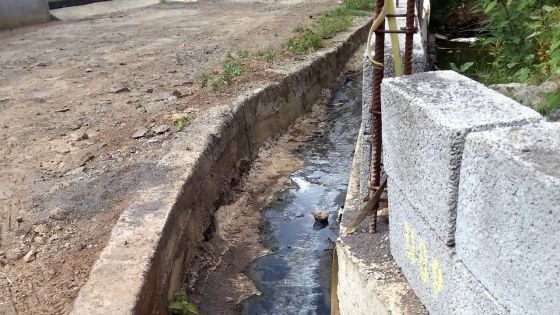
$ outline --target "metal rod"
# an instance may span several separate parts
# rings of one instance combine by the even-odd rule
[[[409,34],[413,34],[418,30],[415,28],[411,29],[413,30],[408,30],[404,29],[400,30],[378,30],[374,32],[378,33],[392,33]]]
[[[370,110],[372,117],[372,164],[370,170],[370,189],[379,189],[380,184],[381,166],[381,150],[382,146],[381,131],[381,85],[383,78],[383,68],[379,67],[374,67],[374,77],[372,89],[372,104]],[[376,30],[375,38],[374,60],[379,63],[384,63],[384,58],[385,36],[383,32],[377,32]],[[376,233],[377,217],[377,212],[379,204],[378,202],[373,206],[372,229],[372,233]],[[382,13],[385,0],[376,0],[376,17]],[[385,28],[385,22],[383,21],[377,30],[383,31]]]
[[[414,33],[407,31],[414,29],[415,25],[415,12],[414,8],[415,2],[414,0],[407,0],[406,23],[406,28],[407,32],[405,38],[405,44],[404,63],[404,74],[408,75],[412,74],[412,57],[413,41],[413,37]]]

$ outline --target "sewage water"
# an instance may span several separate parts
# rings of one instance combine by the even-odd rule
[[[274,314],[330,314],[331,268],[333,250],[338,231],[336,220],[338,209],[343,206],[357,137],[361,121],[362,72],[349,72],[335,90],[326,110],[326,122],[322,128],[316,132],[314,138],[299,148],[304,160],[304,166],[290,175],[290,183],[276,195],[276,199],[263,209],[263,222],[261,230],[262,243],[271,250],[272,254],[256,259],[249,267],[248,274],[262,294],[258,296],[253,296],[245,301],[243,307],[243,314],[253,315]],[[325,226],[316,223],[311,213],[319,208],[329,212],[329,224]]]

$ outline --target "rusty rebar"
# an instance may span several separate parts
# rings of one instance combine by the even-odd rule
[[[370,109],[372,117],[372,162],[370,170],[370,189],[378,189],[380,185],[381,167],[381,156],[382,142],[381,133],[382,129],[381,112],[381,84],[383,79],[384,71],[382,67],[374,67],[374,76],[372,88],[372,101]],[[383,21],[375,33],[374,61],[383,64],[384,60],[385,36],[383,31],[385,28],[385,24]],[[372,226],[371,230],[372,234],[376,232],[378,202],[373,208]],[[382,12],[384,5],[384,0],[376,0],[376,17],[378,17]]]
[[[414,11],[415,1],[413,0],[407,0],[406,23],[405,48],[403,66],[404,64],[404,74],[407,75],[412,74],[412,60],[413,40],[413,36],[416,31],[415,26],[415,9]]]

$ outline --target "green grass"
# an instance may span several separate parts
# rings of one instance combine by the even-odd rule
[[[229,54],[226,59],[222,65],[222,70],[220,74],[212,75],[205,73],[201,76],[200,80],[200,84],[202,88],[204,88],[210,85],[216,91],[221,91],[223,87],[230,84],[238,77],[248,72],[247,59],[250,55],[249,51],[245,50],[239,50],[235,55]]]
[[[374,0],[347,0],[344,4],[322,14],[315,24],[309,27],[298,26],[294,30],[297,34],[293,37],[289,39],[285,46],[287,50],[295,54],[302,54],[315,51],[323,46],[324,40],[331,38],[338,33],[344,31],[349,28],[352,24],[354,16],[363,15],[368,11],[373,10]]]
[[[203,88],[207,86],[208,86],[209,82],[212,80],[212,76],[206,73],[203,73],[201,76],[200,81],[201,87]]]
[[[258,57],[264,58],[268,63],[272,62],[275,58],[276,56],[276,52],[274,48],[275,47],[269,46],[267,47],[259,50],[254,54]]]

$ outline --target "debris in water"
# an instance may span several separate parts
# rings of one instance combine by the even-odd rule
[[[315,220],[320,223],[328,223],[328,214],[326,211],[322,210],[317,210],[312,213],[314,217]]]

